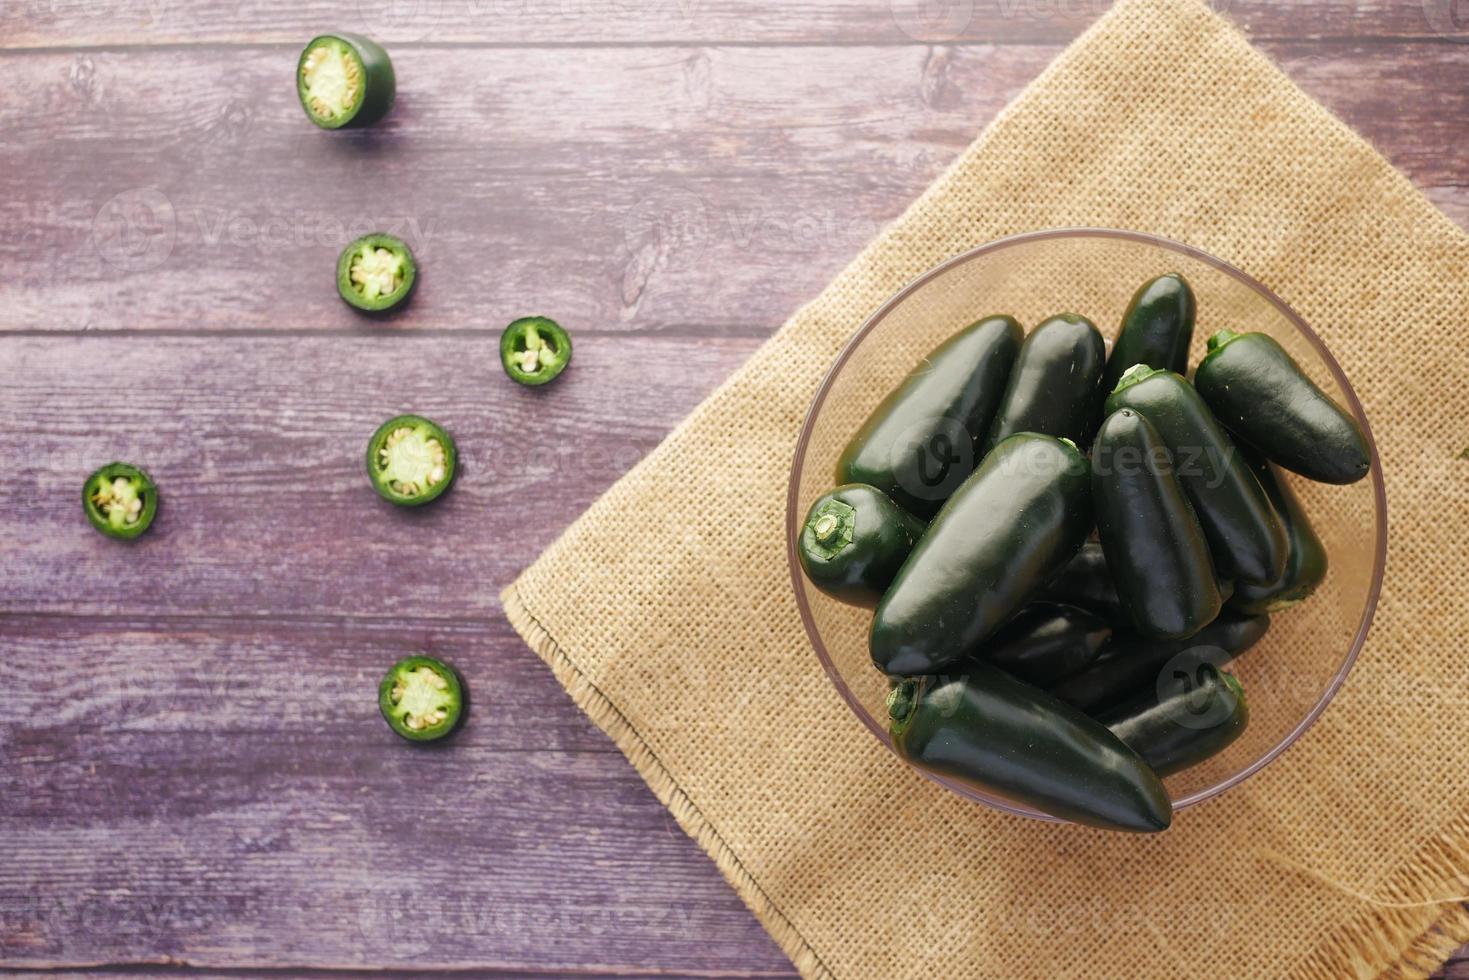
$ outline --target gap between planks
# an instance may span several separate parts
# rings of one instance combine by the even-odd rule
[[[632,41],[440,41],[402,40],[382,42],[397,50],[491,50],[514,51],[686,49],[712,48],[741,49],[1041,47],[1065,46],[1078,31],[1069,29],[1063,32],[1043,33],[1027,37],[983,37],[943,40],[858,38],[823,41],[804,39],[749,40],[693,37]],[[172,51],[247,50],[300,50],[301,42],[281,39],[241,40],[210,39],[197,41],[117,42],[98,41],[67,45],[0,45],[0,56],[53,55],[96,53],[146,53]],[[1285,33],[1248,33],[1250,43],[1287,43],[1297,45],[1333,45],[1388,46],[1402,44],[1431,44],[1462,45],[1469,41],[1469,34],[1441,34],[1428,32],[1360,35],[1342,34],[1300,35]]]

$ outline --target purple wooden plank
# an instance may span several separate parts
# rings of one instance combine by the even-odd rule
[[[1469,945],[1462,948],[1444,964],[1443,968],[1433,975],[1436,980],[1469,980]]]
[[[942,71],[954,93],[929,101],[920,85],[930,61],[919,49],[838,49],[792,53],[782,49],[559,51],[415,49],[399,56],[401,101],[385,126],[360,134],[324,134],[307,124],[281,74],[293,63],[287,50],[141,50],[9,57],[13,96],[0,105],[0,228],[0,258],[12,271],[0,285],[0,328],[347,328],[361,322],[331,293],[336,255],[352,234],[378,227],[399,231],[421,255],[423,278],[409,318],[414,325],[448,328],[498,326],[529,305],[599,329],[778,322],[860,249],[1051,55],[1051,49],[975,50]],[[495,79],[493,86],[465,88],[464,78]]]
[[[403,232],[423,260],[421,290],[400,325],[449,330],[495,328],[526,309],[550,311],[583,328],[613,330],[703,327],[762,332],[811,295],[941,170],[991,116],[1054,55],[1054,46],[922,50],[914,48],[601,49],[592,51],[410,48],[401,55],[403,102],[383,128],[355,135],[319,133],[307,124],[280,77],[290,53],[281,49],[135,50],[9,56],[0,150],[0,330],[111,329],[215,330],[356,329],[362,321],[333,295],[334,257],[351,235],[375,226]],[[1469,212],[1469,193],[1450,143],[1469,110],[1469,49],[1461,45],[1267,44],[1302,85],[1358,127],[1458,218]],[[497,79],[493,88],[464,88],[465,77]]]
[[[480,622],[183,620],[152,628],[126,620],[9,617],[1,621],[9,663],[29,665],[49,682],[12,686],[0,728],[0,839],[7,840],[7,860],[0,864],[0,965],[172,961],[207,966],[389,966],[640,973],[652,964],[674,972],[788,975],[789,966],[691,840],[684,836],[609,742],[586,723],[549,674],[500,618]],[[429,649],[455,663],[471,689],[471,714],[451,742],[417,747],[393,737],[376,710],[376,683],[388,663],[412,649]]]
[[[215,612],[254,616],[489,616],[497,610],[497,592],[605,488],[639,459],[755,347],[756,338],[580,337],[571,369],[547,389],[525,389],[503,376],[494,336],[416,334],[387,326],[344,336],[211,338],[88,335],[7,339],[0,371],[0,417],[25,421],[0,431],[0,451],[25,493],[9,495],[0,515],[7,560],[0,567],[0,608],[27,612],[160,614]],[[366,442],[381,420],[412,410],[445,424],[460,445],[461,475],[447,495],[421,511],[395,508],[376,497],[362,465]],[[147,468],[161,486],[159,517],[147,536],[127,544],[102,538],[81,517],[79,489],[89,470],[117,457]]]
[[[661,0],[645,3],[506,3],[487,0],[420,0],[411,4],[386,0],[370,0],[348,7],[336,3],[269,0],[244,8],[217,0],[190,4],[117,0],[47,0],[43,3],[12,4],[0,11],[0,38],[8,46],[148,44],[209,41],[298,43],[324,28],[365,32],[391,43],[424,40],[515,45],[542,43],[606,45],[681,42],[790,44],[795,43],[914,43],[922,41],[1068,41],[1108,8],[1109,0],[980,0],[943,4],[911,0],[814,0],[777,4],[748,0]],[[1344,3],[1339,0],[1212,0],[1212,5],[1259,35],[1297,37],[1343,36],[1366,37],[1399,36],[1464,37],[1469,27],[1453,0],[1390,0],[1368,3]]]

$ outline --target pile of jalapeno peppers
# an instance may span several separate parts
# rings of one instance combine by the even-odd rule
[[[1234,742],[1249,721],[1243,688],[1223,667],[1265,636],[1270,616],[1308,598],[1327,574],[1326,551],[1279,469],[1327,483],[1348,484],[1367,475],[1370,452],[1357,421],[1319,389],[1279,344],[1265,334],[1218,331],[1189,382],[1184,375],[1195,322],[1195,297],[1183,277],[1169,273],[1143,284],[1132,297],[1109,357],[1098,327],[1074,313],[1053,316],[1028,333],[1009,315],[981,318],[940,345],[873,411],[837,461],[836,488],[814,502],[796,546],[812,585],[843,601],[873,609],[868,647],[875,666],[890,677],[889,726],[895,751],[921,769],[1054,816],[1103,828],[1153,833],[1169,826],[1173,807],[1160,779],[1201,762]]]

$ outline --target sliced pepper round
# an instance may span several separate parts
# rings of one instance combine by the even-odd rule
[[[456,473],[457,451],[453,440],[445,430],[431,420],[415,415],[400,415],[382,424],[372,436],[367,450],[366,463],[369,476],[378,494],[390,502],[403,506],[418,506],[434,500],[448,488]]]
[[[461,720],[464,704],[463,689],[457,673],[442,661],[423,655],[414,655],[399,661],[387,672],[379,686],[379,706],[384,718],[395,733],[410,741],[433,741],[449,735]]]
[[[554,320],[541,316],[519,318],[510,323],[502,334],[500,345],[501,360],[505,371],[515,381],[526,386],[538,386],[552,381],[564,371],[572,357],[572,344],[569,334]]]
[[[149,528],[155,517],[158,504],[158,492],[155,484],[145,471],[126,463],[112,462],[98,469],[87,478],[83,490],[83,509],[90,523],[103,534],[113,538],[126,540],[136,538]]]
[[[385,116],[394,102],[396,82],[393,67],[385,49],[369,39],[356,34],[340,33],[316,36],[304,48],[298,61],[296,80],[299,100],[309,119],[318,126],[327,129],[353,128],[370,125]]]
[[[374,233],[357,238],[342,251],[337,266],[337,288],[344,301],[359,309],[370,312],[385,311],[399,304],[409,295],[416,281],[416,262],[407,244],[397,237],[383,233]]]

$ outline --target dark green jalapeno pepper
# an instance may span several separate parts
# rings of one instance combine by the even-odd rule
[[[1182,374],[1186,373],[1188,354],[1194,330],[1196,305],[1194,295],[1187,281],[1178,273],[1169,273],[1144,283],[1134,294],[1123,316],[1120,329],[1107,362],[1102,382],[1102,395],[1112,391],[1126,369],[1138,364]]]
[[[339,33],[314,37],[303,50],[298,61],[297,74],[298,98],[309,119],[318,126],[327,129],[353,128],[370,125],[381,119],[391,108],[395,95],[395,75],[391,61],[383,48],[369,39],[355,34]]]
[[[379,707],[385,720],[395,733],[411,741],[432,741],[445,737],[453,731],[460,721],[464,705],[463,689],[458,675],[449,665],[428,656],[416,655],[399,661],[386,673],[379,686]]]
[[[1035,599],[1079,606],[1101,616],[1114,626],[1127,624],[1128,620],[1111,577],[1101,543],[1088,540],[1065,566],[1037,592]]]
[[[401,506],[419,506],[438,498],[452,483],[457,469],[457,451],[452,437],[436,423],[417,415],[400,415],[382,424],[370,439],[366,457],[367,472],[375,489],[384,499]]]
[[[1099,536],[1116,589],[1136,633],[1156,639],[1184,638],[1197,632],[1218,616],[1221,601],[1209,548],[1193,509],[1173,471],[1170,455],[1155,427],[1144,416],[1125,407],[1109,415],[1098,432],[1092,455],[1092,495]]]
[[[1099,382],[1105,366],[1105,343],[1098,329],[1086,318],[1073,314],[1059,314],[1038,325],[1024,340],[984,444],[986,453],[1009,436],[1021,432],[1036,432],[1070,440],[1080,445],[1086,445],[1094,428]]]
[[[1171,802],[1157,777],[1138,755],[1098,722],[994,667],[978,663],[961,675],[905,679],[888,697],[890,734],[897,753],[918,768],[1063,819],[1101,828],[1150,833],[1168,828],[1172,818]]]
[[[94,528],[106,536],[123,540],[134,539],[146,531],[154,520],[158,504],[158,491],[152,479],[142,469],[123,462],[112,462],[93,472],[84,483],[82,497],[84,513]]]
[[[1310,479],[1333,484],[1350,484],[1365,477],[1371,464],[1366,438],[1356,419],[1324,393],[1273,338],[1263,333],[1238,334],[1223,329],[1208,339],[1208,352],[1195,371],[1194,385],[1206,403],[1228,430],[1272,461]]]
[[[1024,605],[1078,550],[1092,527],[1088,464],[1073,445],[1050,436],[1022,432],[997,446],[954,494],[921,537],[876,609],[868,641],[873,662],[885,673],[903,675],[938,673],[962,660]]]
[[[817,588],[845,602],[870,607],[876,603],[923,532],[925,523],[902,510],[877,488],[859,484],[849,484],[830,491],[814,503],[801,530],[797,550],[804,572]]]
[[[1199,763],[1223,750],[1243,733],[1248,723],[1248,711],[1242,686],[1234,676],[1209,663],[1202,663],[1193,671],[1180,671],[1178,676],[1164,680],[1157,691],[1147,692],[1134,700],[1102,714],[1098,720],[1143,758],[1159,776],[1169,776]]]
[[[557,378],[569,364],[572,354],[572,343],[568,332],[552,319],[542,316],[532,316],[518,319],[510,323],[501,334],[500,353],[503,369],[517,383],[528,386],[543,385]]]
[[[381,233],[374,233],[356,239],[345,248],[339,257],[337,268],[337,286],[339,294],[349,305],[370,313],[383,312],[401,303],[411,292],[416,281],[416,263],[407,244],[394,236]]]
[[[1222,578],[1263,583],[1277,579],[1284,567],[1288,549],[1284,528],[1254,474],[1194,388],[1178,374],[1138,365],[1128,369],[1104,406],[1108,415],[1124,407],[1144,415],[1157,430],[1171,454],[1174,469],[1205,533],[1216,569]]]
[[[1216,620],[1190,638],[1173,640],[1154,640],[1118,632],[1092,664],[1049,689],[1050,693],[1073,706],[1094,715],[1145,692],[1156,689],[1159,673],[1172,662],[1177,666],[1193,667],[1205,662],[1221,665],[1244,653],[1264,636],[1269,626],[1269,616],[1249,615],[1226,608]]]
[[[1035,599],[1079,606],[1100,616],[1114,627],[1127,628],[1131,625],[1112,580],[1100,541],[1087,541],[1067,565],[1036,594]],[[1221,580],[1217,583],[1222,600],[1227,601],[1235,589],[1232,580]]]
[[[980,648],[977,658],[1001,668],[1024,682],[1044,688],[1085,667],[1093,661],[1112,634],[1112,627],[1096,614],[1074,606],[1048,602],[1033,602],[1025,607]]]
[[[1261,459],[1249,459],[1252,468],[1284,524],[1289,544],[1289,555],[1282,575],[1275,581],[1260,585],[1245,583],[1239,585],[1230,601],[1230,607],[1249,613],[1276,612],[1297,604],[1311,595],[1324,579],[1328,568],[1328,559],[1324,544],[1316,534],[1301,503],[1284,478],[1273,465]]]
[[[836,471],[837,483],[867,483],[887,494],[903,509],[928,520],[975,468],[979,443],[984,437],[1003,392],[1023,336],[1022,327],[1010,316],[991,316],[971,324],[934,349],[877,407],[842,452]]]

